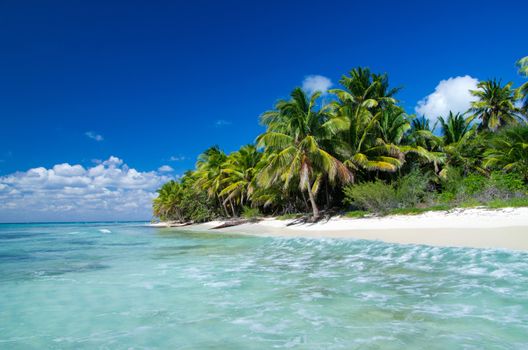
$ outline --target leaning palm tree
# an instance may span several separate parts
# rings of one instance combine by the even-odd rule
[[[263,154],[259,152],[254,145],[246,145],[239,150],[230,154],[224,163],[222,171],[225,176],[222,182],[224,187],[219,195],[227,198],[223,201],[233,201],[236,205],[244,206],[248,201],[254,190],[255,186],[254,181],[257,170],[257,166]]]
[[[220,194],[223,189],[223,184],[222,180],[224,179],[225,175],[222,171],[224,163],[227,158],[226,154],[217,147],[219,146],[212,146],[200,155],[196,164],[196,170],[195,174],[196,180],[194,184],[198,190],[205,191],[210,199],[214,199],[224,210],[224,215],[229,216],[226,203],[224,203],[224,199]],[[233,216],[235,216],[235,212],[233,206],[231,206]]]
[[[491,139],[490,146],[485,153],[485,157],[484,166],[488,168],[497,168],[506,171],[514,171],[519,173],[523,176],[525,180],[528,180],[528,126],[526,125],[507,128]]]
[[[179,183],[173,180],[171,180],[163,185],[158,191],[158,195],[153,201],[153,210],[154,216],[156,216],[163,220],[171,220],[176,219],[181,221],[183,217],[181,209],[179,205],[182,197],[182,191],[181,187]]]
[[[281,100],[276,104],[275,109],[264,113],[261,117],[262,123],[267,126],[267,130],[257,138],[258,147],[263,147],[267,155],[268,164],[262,169],[257,182],[264,187],[270,187],[280,182],[286,191],[294,181],[298,183],[299,190],[308,194],[314,221],[320,217],[316,199],[316,195],[322,181],[325,177],[332,183],[338,179],[345,183],[352,181],[352,174],[342,163],[328,152],[326,148],[335,138],[335,126],[325,108],[316,110],[316,102],[321,93],[316,93],[309,97],[299,87],[292,91],[290,100]]]
[[[475,116],[481,120],[480,129],[484,129],[494,131],[505,125],[513,125],[518,123],[519,119],[519,110],[515,105],[517,95],[514,89],[512,89],[512,82],[507,83],[506,85],[502,86],[500,81],[495,80],[481,81],[477,86],[478,89],[470,91],[473,96],[477,97],[477,100],[471,103],[472,106],[470,110]]]

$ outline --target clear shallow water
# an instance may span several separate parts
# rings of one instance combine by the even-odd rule
[[[307,349],[453,349],[528,349],[528,254],[521,252],[397,245],[366,241],[263,238],[173,231],[126,224],[70,224],[0,225],[0,349],[208,349],[212,348],[245,349],[292,348]]]

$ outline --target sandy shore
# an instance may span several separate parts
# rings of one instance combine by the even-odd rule
[[[209,231],[219,233],[224,232],[266,236],[291,237],[336,238],[379,240],[393,243],[484,248],[501,248],[519,250],[528,250],[528,208],[506,208],[497,210],[477,209],[457,209],[449,211],[429,212],[418,215],[400,215],[383,217],[354,219],[338,217],[313,224],[295,224],[293,220],[279,220],[271,218],[264,219],[257,223],[246,224]],[[187,226],[173,229],[206,231],[223,223],[218,221]],[[161,222],[155,226],[162,227],[167,225]]]

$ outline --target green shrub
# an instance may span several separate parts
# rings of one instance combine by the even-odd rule
[[[481,192],[487,187],[489,183],[489,179],[482,175],[478,174],[471,174],[463,178],[462,183],[462,188],[465,194],[469,195],[473,195],[477,193]]]
[[[256,218],[260,216],[261,216],[261,214],[258,208],[253,208],[246,206],[244,206],[242,212],[242,217],[249,219]]]
[[[414,169],[411,173],[399,179],[396,185],[396,194],[398,201],[400,207],[414,207],[419,204],[425,202],[431,198],[429,189],[431,177],[427,174],[424,174]]]
[[[482,201],[478,201],[480,200],[473,198],[469,198],[464,201],[458,204],[462,208],[473,208],[484,205],[483,204]]]
[[[452,192],[445,191],[445,192],[440,193],[437,198],[438,198],[439,202],[445,204],[452,203],[456,202],[457,196],[457,194]]]
[[[449,172],[452,176],[442,182],[442,191],[438,197],[441,203],[450,203],[464,207],[472,207],[480,205],[485,205],[491,201],[522,197],[527,195],[527,188],[522,176],[516,173],[506,173],[498,171],[491,173],[490,178],[480,174],[473,173],[463,177],[455,172]]]
[[[303,214],[297,213],[290,213],[288,214],[284,214],[277,217],[278,220],[286,220],[295,219],[303,216]]]
[[[343,190],[344,194],[344,203],[361,210],[366,210],[375,213],[384,213],[398,205],[398,200],[396,191],[394,187],[379,180],[375,182],[367,182],[354,185],[345,186]]]
[[[528,197],[516,197],[518,198],[513,198],[505,200],[501,199],[499,199],[493,200],[488,203],[488,207],[493,208],[515,207],[528,207]]]
[[[506,200],[513,198],[521,197],[525,195],[526,188],[522,178],[517,174],[513,173],[493,172],[489,178],[481,177],[485,179],[474,185],[475,189],[474,189],[467,185],[467,180],[464,182],[465,186],[465,200],[472,199],[481,203],[482,204],[486,204],[491,201],[496,200]]]
[[[454,167],[450,167],[446,177],[440,177],[441,190],[441,194],[447,201],[451,199],[452,200],[456,199],[456,196],[462,186],[463,176],[462,178],[462,173],[460,169]]]
[[[356,210],[354,211],[350,211],[345,213],[344,216],[350,218],[362,218],[369,214],[368,213],[367,211],[360,210]]]
[[[421,214],[428,211],[427,208],[397,208],[389,211],[388,214],[393,215],[416,215]]]
[[[519,192],[520,193],[525,193],[528,189],[525,183],[522,175],[514,172],[506,173],[497,171],[491,173],[490,179],[491,184],[497,188],[504,191],[509,191],[513,193]]]
[[[192,188],[187,188],[180,203],[181,210],[185,213],[185,217],[186,221],[200,222],[204,222],[209,221],[214,219],[218,216],[214,209],[214,208],[210,201],[204,193],[198,193],[191,189]]]

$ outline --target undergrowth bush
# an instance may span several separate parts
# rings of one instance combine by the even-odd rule
[[[513,198],[523,197],[527,195],[527,188],[522,176],[516,173],[506,173],[497,171],[491,173],[489,177],[479,174],[470,174],[464,177],[455,175],[446,180],[442,184],[442,191],[439,197],[442,203],[452,203],[456,205],[469,206],[485,205],[490,202],[496,200],[507,200]]]
[[[356,209],[362,210],[366,210],[370,212],[384,214],[396,209],[410,208],[427,203],[432,202],[430,183],[431,185],[430,176],[415,170],[403,177],[393,184],[388,184],[380,180],[373,182],[367,182],[344,187],[344,203]]]
[[[277,217],[278,220],[285,220],[296,219],[301,217],[305,214],[299,213],[287,213],[289,214],[284,214]]]
[[[249,219],[256,218],[260,216],[261,216],[261,214],[258,208],[252,208],[244,205],[242,213],[242,217]]]
[[[382,181],[379,180],[375,182],[367,182],[354,185],[349,185],[344,188],[344,203],[361,210],[365,210],[376,213],[384,213],[396,207],[398,203],[397,193],[393,186]]]
[[[428,174],[424,174],[416,170],[414,170],[407,175],[400,178],[396,184],[396,194],[400,208],[405,208],[414,207],[427,202],[428,203],[432,201],[431,176]]]

